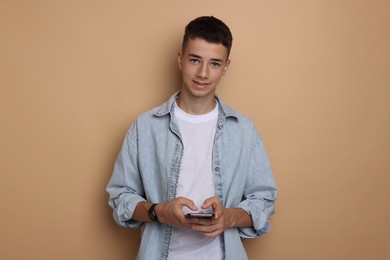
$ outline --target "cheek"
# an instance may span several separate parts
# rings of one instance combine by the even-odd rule
[[[186,75],[184,76],[191,77],[193,74],[194,76],[195,71],[194,69],[188,66],[182,66],[182,72],[183,76]]]
[[[224,74],[224,71],[222,70],[218,71],[217,71],[212,75],[215,80],[218,81],[221,79]]]

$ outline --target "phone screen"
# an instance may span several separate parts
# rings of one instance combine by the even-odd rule
[[[188,218],[211,218],[215,215],[212,213],[187,213],[185,216]]]

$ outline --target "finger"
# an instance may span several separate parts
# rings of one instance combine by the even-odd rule
[[[220,198],[216,196],[214,197],[213,197],[206,199],[201,207],[204,208],[202,209],[209,208],[211,205],[214,208],[219,207],[217,206],[221,204],[220,199]]]
[[[195,224],[205,226],[211,226],[217,224],[215,223],[219,223],[214,219],[203,219],[199,218],[197,223]]]
[[[198,210],[198,209],[193,201],[189,199],[184,197],[180,197],[179,199],[181,200],[179,200],[182,208],[183,207],[185,206],[194,211]]]
[[[200,233],[207,237],[211,238],[215,238],[216,237],[222,233],[222,232],[218,230],[210,233],[202,232]]]
[[[192,230],[198,232],[207,237],[215,237],[223,232],[223,229],[218,228],[216,225],[208,226],[197,225],[193,225],[192,228]]]
[[[215,219],[219,219],[222,214],[223,208],[224,207],[218,206],[214,208],[214,217]]]
[[[207,199],[205,201],[201,207],[203,208],[207,208],[211,207],[213,208],[214,218],[217,219],[221,216],[223,208],[224,208],[221,202],[219,197],[215,196]]]

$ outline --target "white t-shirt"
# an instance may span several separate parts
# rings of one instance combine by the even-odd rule
[[[216,129],[218,113],[218,104],[213,111],[203,115],[194,115],[188,114],[181,110],[175,102],[175,114],[184,144],[184,151],[177,186],[177,193],[176,197],[182,196],[187,198],[193,200],[199,211],[207,212],[211,212],[212,209],[202,210],[201,206],[206,199],[215,196],[212,166],[212,151]],[[180,260],[184,259],[188,260],[195,259],[223,259],[220,237],[210,238],[189,229],[179,228],[174,228],[173,231],[168,260]],[[193,212],[186,207],[182,208],[184,213]]]

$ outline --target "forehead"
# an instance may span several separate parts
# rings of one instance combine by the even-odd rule
[[[199,38],[195,38],[193,39],[189,39],[188,43],[183,51],[185,55],[195,55],[200,57],[204,59],[217,59],[226,61],[227,59],[227,49],[223,44],[219,43],[212,43],[208,42],[203,39]]]

